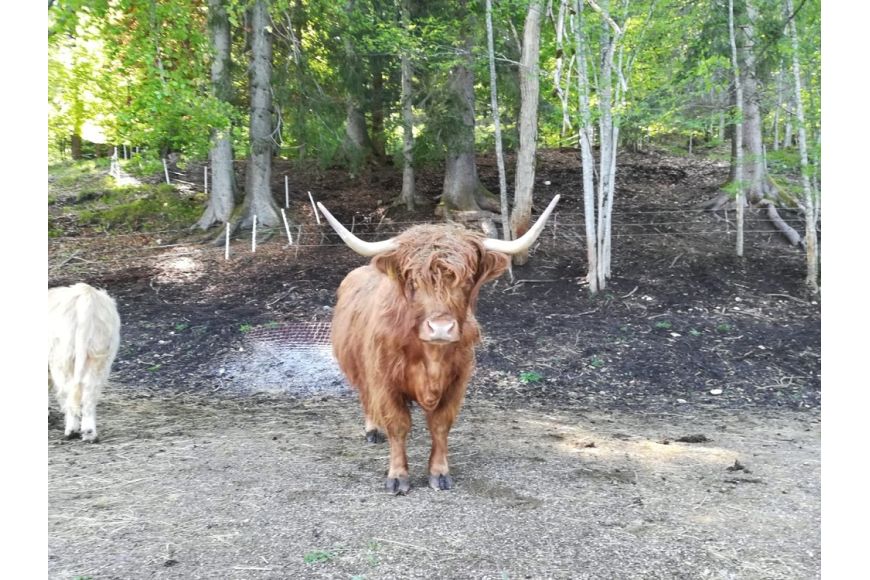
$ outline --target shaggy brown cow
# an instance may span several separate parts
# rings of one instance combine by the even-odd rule
[[[390,459],[386,489],[401,495],[410,490],[405,441],[411,426],[409,403],[414,400],[425,412],[432,442],[429,464],[429,485],[435,489],[448,490],[453,484],[447,461],[447,438],[462,403],[474,362],[474,347],[481,338],[474,312],[481,285],[501,275],[508,267],[511,254],[526,251],[537,238],[560,196],[556,196],[536,223],[524,236],[512,242],[491,239],[458,225],[423,225],[412,227],[395,238],[379,242],[363,242],[350,233],[318,202],[320,209],[348,246],[364,256],[374,256],[370,264],[351,271],[339,287],[332,328],[332,345],[339,364],[352,386],[359,391],[365,418],[366,439],[371,442],[383,442],[382,428],[390,442]]]

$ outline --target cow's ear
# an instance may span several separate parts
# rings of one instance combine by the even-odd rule
[[[404,285],[403,275],[400,268],[398,259],[395,253],[391,252],[386,253],[375,256],[372,261],[372,265],[374,266],[391,279],[397,281],[400,285]]]
[[[472,311],[476,308],[476,304],[479,292],[483,284],[500,276],[508,269],[511,260],[510,256],[500,252],[487,251],[483,250],[476,275],[474,286],[470,295],[470,304]]]

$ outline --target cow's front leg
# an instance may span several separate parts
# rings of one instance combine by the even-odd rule
[[[449,473],[449,467],[447,458],[448,448],[448,435],[455,417],[455,413],[447,409],[439,409],[427,414],[427,421],[432,441],[432,445],[429,463],[429,486],[437,490],[447,490],[453,488],[453,480]]]
[[[406,451],[406,438],[411,428],[411,417],[407,406],[402,405],[394,409],[389,419],[384,423],[390,447],[390,463],[385,487],[389,492],[399,495],[406,495],[410,489],[410,484]]]
[[[386,440],[386,436],[378,425],[366,413],[365,420],[365,438],[368,443],[377,444],[382,443]]]

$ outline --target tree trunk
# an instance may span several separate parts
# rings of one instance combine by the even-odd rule
[[[374,158],[378,163],[382,164],[386,162],[384,123],[385,114],[384,110],[383,63],[385,58],[379,55],[371,56],[372,70],[371,115],[371,139]]]
[[[251,8],[250,17],[252,32],[252,50],[249,76],[251,105],[250,112],[250,135],[251,149],[247,172],[247,182],[242,227],[252,226],[253,216],[257,215],[257,224],[266,227],[275,227],[283,224],[271,190],[271,168],[273,139],[271,75],[272,63],[272,41],[270,27],[269,9],[267,0],[256,0]]]
[[[737,229],[736,252],[738,256],[743,257],[744,233],[744,195],[743,172],[743,122],[742,124],[744,99],[735,34],[734,11],[733,0],[729,0],[729,35],[731,46],[737,116],[738,120],[734,128],[734,149],[736,153],[734,182],[737,187]]]
[[[748,199],[757,202],[771,193],[775,195],[768,186],[767,172],[763,154],[762,118],[760,108],[761,95],[759,89],[755,51],[758,47],[756,40],[755,24],[758,19],[758,14],[753,0],[745,0],[746,17],[745,24],[742,28],[744,32],[744,41],[738,48],[742,56],[741,81],[743,90],[744,112],[744,133],[746,192]]]
[[[599,291],[597,259],[598,252],[597,235],[595,219],[595,192],[593,176],[592,127],[591,113],[589,102],[589,88],[586,53],[586,41],[583,31],[583,12],[584,0],[576,0],[576,6],[577,24],[575,30],[575,37],[578,79],[578,93],[580,117],[579,123],[584,205],[584,213],[587,249],[587,280],[591,294],[595,295]]]
[[[783,76],[785,71],[784,64],[780,64],[780,68],[777,74],[777,100],[776,107],[774,111],[773,128],[773,150],[777,152],[780,148],[780,134],[781,128],[780,117],[783,104],[783,95],[784,91],[783,84]]]
[[[72,133],[70,137],[71,156],[73,160],[80,160],[82,157],[82,139],[79,133]]]
[[[358,56],[350,34],[345,31],[341,36],[345,50],[344,75],[344,80],[346,87],[346,132],[343,147],[347,160],[353,172],[370,161],[374,152],[372,141],[369,135],[362,102],[364,93],[364,64]],[[349,0],[345,8],[349,21],[357,17],[354,13],[354,0]]]
[[[409,211],[414,209],[415,201],[415,183],[413,151],[414,143],[413,131],[414,121],[413,117],[412,84],[413,71],[408,50],[403,50],[401,55],[402,93],[401,98],[403,129],[403,176],[402,199]],[[406,34],[410,33],[410,0],[402,0],[401,7],[401,25]]]
[[[524,27],[524,34],[519,72],[521,95],[521,108],[519,122],[519,149],[517,153],[514,204],[511,216],[511,232],[514,240],[526,233],[530,225],[534,184],[537,131],[537,116],[539,96],[539,61],[542,0],[532,0],[529,6]],[[528,261],[528,252],[523,252],[513,256],[513,264],[522,265]]]
[[[794,18],[790,18],[788,25],[788,32],[792,47],[792,64],[798,133],[798,140],[801,162],[802,183],[804,192],[805,228],[805,236],[804,241],[806,252],[807,272],[806,283],[813,293],[819,293],[819,264],[818,241],[816,230],[818,203],[818,196],[814,194],[809,178],[808,171],[809,167],[804,112],[801,97],[802,92],[799,56],[799,43]],[[785,0],[786,14],[793,15],[792,0]]]
[[[207,206],[196,226],[204,230],[209,228],[216,223],[225,223],[229,221],[233,212],[235,199],[235,179],[233,163],[232,136],[232,125],[228,123],[225,127],[211,129],[211,149],[209,154],[211,174],[211,187]],[[231,42],[230,27],[224,0],[209,0],[209,27],[213,52],[211,71],[212,88],[215,98],[225,103],[231,103],[233,95],[231,73]]]
[[[507,241],[511,240],[510,226],[508,212],[508,199],[505,167],[503,154],[501,129],[497,90],[497,78],[495,64],[492,17],[492,0],[486,0],[486,18],[487,38],[490,84],[491,106],[494,126],[496,155],[498,167],[503,238]]]
[[[567,12],[567,6],[568,0],[560,0],[559,10],[556,22],[556,61],[554,69],[553,80],[554,88],[560,101],[562,112],[562,125],[560,131],[560,138],[564,139],[567,133],[571,128],[568,104],[571,70],[571,66],[574,62],[573,58],[569,60],[569,66],[565,81],[566,87],[562,88],[562,75],[564,58],[564,50],[563,39],[565,35],[565,19]]]
[[[614,134],[612,112],[613,108],[612,87],[612,76],[615,41],[611,34],[609,20],[609,0],[605,0],[600,3],[602,15],[600,46],[601,72],[599,76],[598,89],[600,116],[600,138],[597,229],[598,236],[597,247],[598,251],[597,264],[598,286],[601,291],[605,288],[610,264],[606,258],[608,210],[611,206],[610,199],[613,162],[617,146],[613,141]]]
[[[450,106],[453,110],[456,121],[455,128],[446,138],[447,152],[442,201],[446,210],[473,211],[483,209],[499,211],[498,203],[480,182],[475,161],[475,133],[473,54],[473,35],[469,21],[469,10],[466,0],[460,0],[460,7],[464,20],[462,27],[463,60],[452,68],[448,82],[450,97]]]

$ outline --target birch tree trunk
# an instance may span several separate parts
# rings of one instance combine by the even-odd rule
[[[598,253],[597,234],[595,218],[595,190],[593,177],[592,126],[591,114],[589,102],[589,86],[586,53],[586,40],[583,30],[583,14],[584,0],[576,0],[575,10],[577,17],[577,22],[575,30],[575,38],[578,80],[578,95],[580,115],[579,129],[583,187],[584,211],[587,251],[587,282],[589,286],[590,293],[594,295],[599,291],[597,259]]]
[[[233,163],[232,134],[232,124],[211,131],[211,149],[209,154],[211,179],[208,204],[196,226],[204,230],[209,228],[216,223],[227,223],[231,217],[235,201],[235,179]],[[233,95],[231,76],[231,44],[230,27],[224,0],[209,0],[209,15],[208,22],[213,52],[213,60],[211,66],[211,76],[212,88],[215,98],[225,103],[231,103]]]
[[[253,216],[257,215],[257,224],[266,227],[275,227],[282,223],[270,186],[273,139],[271,75],[272,63],[272,43],[268,1],[264,0],[256,0],[251,8],[250,17],[252,32],[252,50],[249,76],[251,105],[250,114],[250,135],[251,149],[248,163],[244,215],[240,227],[250,227],[253,222]]]
[[[495,144],[499,178],[501,212],[503,237],[505,241],[511,240],[511,233],[510,229],[506,175],[503,152],[500,118],[497,91],[497,77],[495,67],[494,47],[492,17],[492,0],[486,0],[486,20],[490,82],[491,105],[493,118],[495,137]]]
[[[601,70],[598,83],[598,91],[600,115],[600,145],[598,199],[598,221],[597,225],[598,241],[597,245],[598,255],[597,265],[598,284],[600,291],[605,288],[609,268],[609,264],[606,258],[608,209],[611,205],[610,200],[612,174],[616,144],[613,141],[613,120],[612,75],[615,45],[609,22],[609,0],[605,0],[599,4],[602,17],[600,40],[601,44],[600,48]]]
[[[780,133],[781,127],[780,118],[783,101],[783,77],[785,70],[784,62],[780,64],[780,69],[777,74],[777,100],[776,107],[774,111],[773,130],[773,150],[777,152],[780,148]]]
[[[409,211],[414,209],[415,201],[415,181],[413,152],[414,142],[413,131],[412,80],[413,72],[408,48],[401,53],[401,79],[402,91],[401,98],[403,129],[403,182],[401,198]],[[401,26],[407,35],[410,30],[410,0],[401,0]]]
[[[573,59],[569,59],[569,66],[566,81],[566,87],[562,88],[562,75],[564,59],[564,50],[563,39],[565,35],[565,18],[567,11],[567,4],[568,0],[560,0],[559,10],[556,22],[556,64],[554,70],[553,80],[554,88],[560,101],[562,112],[562,125],[560,131],[560,138],[564,139],[565,136],[571,128],[570,118],[568,110],[568,104],[571,69],[571,64],[573,64]]]
[[[531,0],[525,22],[521,59],[519,70],[521,97],[521,104],[519,124],[519,149],[517,153],[517,159],[513,210],[511,216],[511,233],[514,239],[518,238],[526,232],[530,225],[534,184],[537,131],[537,115],[539,100],[539,61],[542,0]],[[513,255],[513,263],[519,265],[525,264],[528,260],[528,251]]]
[[[732,61],[736,98],[737,121],[734,127],[734,145],[736,152],[734,182],[737,187],[737,231],[736,252],[738,256],[743,256],[744,197],[743,176],[743,93],[736,41],[734,18],[734,0],[729,0],[729,36],[731,45]]]
[[[808,171],[809,167],[804,112],[801,97],[802,92],[799,57],[799,44],[794,17],[788,21],[788,34],[790,38],[792,49],[792,69],[794,80],[794,88],[800,156],[801,162],[802,183],[804,192],[805,226],[805,242],[807,269],[806,283],[813,293],[819,293],[819,264],[818,239],[816,230],[818,203],[818,196],[814,194],[809,178]],[[787,16],[793,14],[792,0],[785,0],[785,5]]]

